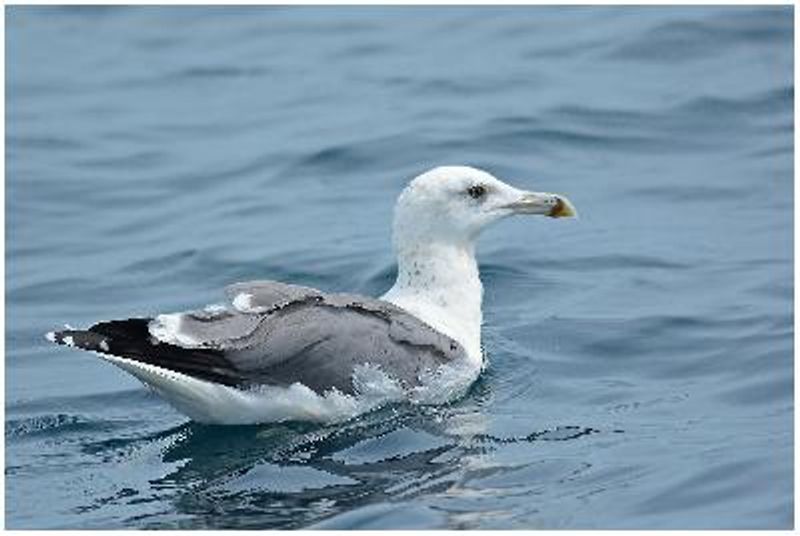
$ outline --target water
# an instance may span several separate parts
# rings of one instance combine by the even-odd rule
[[[7,8],[6,135],[6,523],[9,528],[788,528],[793,527],[793,16],[792,7],[348,8],[14,8]],[[87,354],[49,345],[41,335],[54,327],[196,307],[219,300],[222,285],[250,278],[276,278],[333,290],[380,294],[392,284],[394,268],[388,240],[393,201],[407,179],[443,162],[478,165],[521,187],[561,192],[573,199],[582,216],[578,222],[518,217],[489,230],[479,243],[485,297],[485,345],[491,366],[465,398],[444,407],[391,406],[336,427],[302,424],[226,428],[194,425],[122,372]]]

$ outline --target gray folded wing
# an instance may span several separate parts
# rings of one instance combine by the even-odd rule
[[[417,385],[423,372],[464,357],[464,350],[456,341],[438,332],[417,318],[392,304],[372,298],[348,294],[328,294],[315,289],[271,281],[255,281],[232,285],[225,290],[232,306],[227,308],[160,316],[150,325],[150,333],[162,341],[184,347],[221,352],[245,385],[272,384],[286,385],[299,382],[320,393],[334,387],[345,393],[353,393],[352,373],[358,365],[372,364],[407,386]]]

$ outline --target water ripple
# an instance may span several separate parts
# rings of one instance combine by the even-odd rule
[[[793,9],[789,6],[704,6],[192,7],[9,6],[6,15],[7,140],[6,149],[6,524],[11,528],[143,529],[432,528],[452,529],[621,528],[792,528],[793,460]],[[57,326],[200,307],[222,299],[220,288],[240,279],[271,278],[334,290],[379,294],[389,288],[396,270],[389,240],[392,201],[411,176],[444,162],[478,165],[524,188],[563,192],[577,203],[580,221],[514,217],[483,236],[478,253],[485,288],[483,342],[489,365],[468,394],[448,405],[426,407],[390,406],[334,427],[297,423],[225,428],[195,425],[120,371],[89,356],[53,348],[41,335]]]

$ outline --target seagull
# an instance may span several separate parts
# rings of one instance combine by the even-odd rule
[[[346,293],[330,293],[304,286],[270,280],[234,283],[225,288],[226,302],[194,311],[100,322],[84,330],[70,328],[45,334],[51,342],[93,352],[137,378],[178,410],[197,422],[212,424],[251,424],[297,420],[329,423],[342,421],[394,400],[426,404],[446,402],[463,395],[485,367],[481,339],[483,289],[475,254],[476,241],[481,230],[494,222],[515,214],[576,217],[573,205],[565,196],[518,189],[477,168],[462,166],[440,166],[415,177],[401,193],[394,209],[393,244],[397,259],[397,276],[394,285],[379,298]]]

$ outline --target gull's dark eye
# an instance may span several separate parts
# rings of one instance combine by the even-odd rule
[[[473,185],[467,189],[467,194],[474,199],[479,199],[483,197],[486,193],[486,188],[482,185]]]

